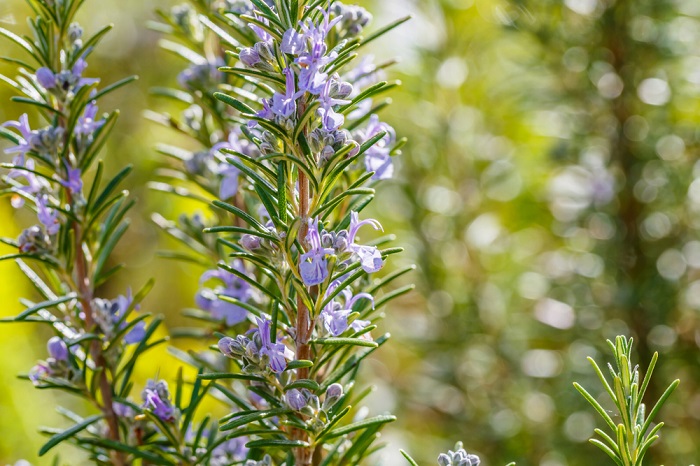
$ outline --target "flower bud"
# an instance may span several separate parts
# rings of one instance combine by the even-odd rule
[[[275,57],[274,58],[274,53],[269,43],[265,42],[259,42],[255,44],[254,49],[257,53],[260,60],[266,62],[273,61]]]
[[[75,43],[80,40],[83,34],[83,30],[82,27],[77,23],[75,22],[70,24],[68,31],[68,37],[71,43]]]
[[[359,153],[360,149],[360,146],[356,141],[352,141],[350,142],[354,147],[349,151],[348,156],[351,157],[355,156]]]
[[[35,225],[24,230],[20,235],[18,239],[19,252],[24,253],[40,253],[49,249],[49,238],[40,225]]]
[[[321,246],[325,248],[331,248],[333,244],[334,240],[334,236],[330,233],[329,233],[324,230],[321,235]]]
[[[447,454],[443,453],[441,453],[438,457],[437,461],[439,466],[451,466],[452,462],[450,458]]]
[[[323,409],[327,410],[333,407],[337,402],[343,394],[343,387],[338,383],[334,383],[328,387],[325,394],[325,398],[323,404]]]
[[[234,340],[229,337],[225,337],[220,339],[218,343],[218,347],[222,354],[230,358],[234,358],[235,354],[232,347]]]
[[[47,347],[49,355],[53,358],[58,361],[67,361],[68,357],[68,349],[64,341],[58,337],[54,336],[48,340]]]
[[[326,145],[322,150],[320,154],[323,161],[327,161],[331,159],[335,154],[335,150],[329,145]]]
[[[253,251],[261,247],[261,241],[259,237],[251,235],[246,234],[241,237],[240,243],[244,248],[250,250],[248,251]]]
[[[41,86],[46,89],[50,89],[56,86],[56,77],[50,69],[46,67],[42,67],[37,70],[36,75],[37,80]]]
[[[253,48],[248,47],[241,50],[239,54],[239,58],[241,62],[245,65],[249,67],[253,67],[261,62],[260,56],[258,52]]]
[[[296,411],[302,410],[306,405],[307,401],[303,394],[300,390],[294,389],[290,389],[285,395],[285,400],[289,406],[291,408]]]

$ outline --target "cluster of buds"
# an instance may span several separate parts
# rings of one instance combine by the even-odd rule
[[[458,442],[455,447],[455,451],[450,450],[446,453],[441,453],[438,457],[437,462],[439,466],[479,466],[480,460],[478,456],[470,454],[465,451],[461,442]]]
[[[59,379],[64,380],[72,384],[79,381],[81,377],[80,371],[71,363],[69,350],[65,342],[59,336],[55,336],[48,339],[47,348],[49,356],[46,361],[42,361],[33,367],[29,374],[29,378],[35,385],[39,386],[49,379]]]
[[[270,332],[271,322],[267,319],[257,318],[258,329],[252,332],[251,336],[239,335],[235,338],[227,337],[221,338],[218,343],[218,347],[222,354],[230,358],[241,361],[242,371],[249,374],[256,374],[272,372],[277,373],[283,372],[286,368],[288,360],[293,358],[293,353],[281,342],[272,342]]]

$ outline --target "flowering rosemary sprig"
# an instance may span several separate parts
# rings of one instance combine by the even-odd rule
[[[207,370],[199,379],[212,381],[212,386],[232,402],[233,412],[220,421],[225,436],[246,437],[251,459],[263,451],[274,465],[291,458],[294,464],[358,464],[373,451],[372,445],[381,426],[395,419],[387,414],[366,419],[355,407],[369,391],[357,392],[353,382],[361,361],[387,340],[388,335],[372,338],[380,306],[410,290],[409,286],[381,296],[380,289],[411,269],[405,268],[380,279],[371,278],[399,248],[379,250],[379,246],[392,238],[385,236],[368,243],[359,236],[382,227],[376,220],[360,218],[360,213],[375,196],[371,184],[392,177],[392,159],[403,143],[376,115],[388,102],[372,100],[397,84],[379,80],[382,66],[364,60],[352,69],[359,48],[401,23],[402,19],[368,36],[361,37],[372,15],[362,8],[326,1],[258,1],[194,2],[160,14],[164,22],[153,26],[171,35],[162,45],[191,62],[179,78],[180,89],[156,89],[156,93],[176,99],[186,106],[181,117],[151,115],[157,120],[197,140],[201,149],[192,153],[177,147],[160,146],[160,150],[177,162],[161,172],[165,180],[153,187],[213,204],[212,215],[180,218],[179,225],[156,216],[156,222],[191,248],[186,258],[210,268],[218,260],[218,270],[205,271],[197,298],[198,312],[187,312],[215,324],[203,334],[220,335],[218,349],[232,365],[222,372],[219,362],[191,352],[180,357]],[[194,329],[183,334],[202,335]],[[213,233],[223,234],[213,242]]]
[[[32,37],[21,37],[2,28],[0,33],[22,49],[28,58],[12,60],[20,66],[18,78],[0,77],[19,94],[11,100],[28,105],[29,112],[0,126],[0,135],[12,144],[4,152],[13,156],[12,162],[3,164],[9,171],[2,176],[3,194],[11,196],[13,207],[30,209],[36,212],[38,223],[25,229],[17,240],[3,239],[15,252],[2,256],[2,260],[14,259],[42,297],[40,302],[22,301],[28,309],[9,321],[18,322],[38,322],[51,325],[55,333],[48,343],[48,357],[33,368],[28,377],[37,388],[62,390],[84,398],[97,408],[100,414],[84,417],[63,408],[59,411],[75,424],[66,430],[50,430],[52,436],[40,451],[41,456],[63,441],[71,441],[97,458],[118,465],[129,464],[128,446],[139,427],[127,413],[139,408],[128,398],[134,383],[132,377],[135,364],[144,352],[165,340],[153,341],[152,337],[161,320],[155,319],[147,323],[148,314],[135,313],[153,283],[148,283],[134,295],[129,291],[113,299],[100,298],[95,291],[124,266],[111,263],[110,255],[129,225],[124,216],[133,204],[119,186],[131,169],[127,167],[110,179],[104,180],[103,164],[97,158],[117,120],[118,112],[99,114],[99,99],[135,79],[130,77],[100,89],[100,79],[87,78],[87,58],[112,26],[107,26],[88,38],[83,39],[83,29],[73,20],[83,1],[27,0],[36,16],[29,19]],[[42,123],[30,123],[36,115]]]

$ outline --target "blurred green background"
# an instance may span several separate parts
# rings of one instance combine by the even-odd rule
[[[654,351],[662,353],[649,397],[658,397],[670,380],[681,378],[681,385],[659,417],[668,425],[647,459],[649,464],[686,465],[700,459],[700,331],[698,315],[700,308],[700,166],[697,162],[700,139],[700,3],[695,0],[380,0],[362,2],[375,13],[375,27],[410,12],[414,19],[371,47],[378,58],[401,57],[389,76],[404,82],[382,117],[411,140],[399,157],[396,180],[382,184],[372,212],[408,251],[396,262],[417,264],[417,291],[387,309],[385,327],[395,338],[364,369],[365,380],[378,386],[369,403],[373,411],[393,410],[400,419],[383,434],[388,444],[378,464],[403,465],[397,448],[407,448],[421,464],[435,464],[436,455],[461,440],[489,466],[515,461],[522,465],[576,466],[609,460],[586,441],[599,422],[571,384],[575,379],[595,394],[601,393],[585,356],[608,361],[604,340],[619,334],[634,335],[643,369]],[[145,188],[160,158],[151,147],[173,135],[141,117],[144,109],[170,110],[147,93],[152,85],[174,85],[182,63],[157,48],[158,35],[145,27],[155,8],[169,9],[177,3],[169,0],[89,0],[80,19],[88,34],[107,22],[116,26],[90,62],[87,76],[102,75],[104,84],[135,73],[141,80],[105,99],[103,106],[123,110],[117,131],[103,156],[112,171],[129,162],[136,168],[128,183],[138,201],[129,235],[116,252],[130,266],[101,293],[110,298],[154,275],[158,282],[143,309],[166,315],[169,327],[186,325],[178,310],[192,304],[200,269],[154,258],[155,250],[169,246],[148,219],[152,211],[171,219],[188,206]],[[0,336],[0,465],[25,458],[40,466],[50,461],[35,457],[42,440],[36,425],[65,425],[53,410],[57,402],[74,403],[15,378],[45,356],[46,330],[23,325],[1,325]],[[31,292],[12,262],[0,262],[0,316],[20,313],[18,298]],[[170,376],[178,364],[163,351],[154,351],[140,367],[140,377]],[[0,26],[22,32],[27,8],[20,0],[1,0]],[[0,203],[0,235],[15,237],[30,218]],[[0,86],[0,122],[16,118],[25,110],[9,102],[10,89]],[[81,464],[68,446],[60,454],[67,464]],[[0,55],[16,56],[18,51],[3,41]],[[12,74],[11,68],[0,63],[1,72]]]

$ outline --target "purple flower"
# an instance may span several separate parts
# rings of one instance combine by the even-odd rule
[[[346,288],[340,292],[338,296],[342,296],[343,300],[342,304],[336,299],[331,300],[324,308],[320,314],[321,320],[327,332],[336,337],[340,335],[348,329],[348,317],[353,311],[351,307],[361,299],[369,299],[374,307],[374,301],[372,296],[367,293],[360,293],[353,296],[350,289]],[[340,281],[333,281],[329,287],[325,295],[328,296],[340,285]],[[360,330],[366,326],[366,321],[360,321],[359,327],[353,326],[354,331]],[[352,323],[355,324],[357,320]]]
[[[379,251],[376,247],[363,245],[359,245],[355,243],[356,235],[360,227],[364,225],[370,225],[376,230],[382,230],[381,224],[373,219],[367,219],[359,222],[359,217],[357,212],[351,212],[351,218],[350,227],[348,231],[348,245],[347,249],[355,254],[359,257],[363,269],[370,274],[379,270],[383,267],[383,260]]]
[[[318,219],[313,220],[309,219],[306,241],[309,246],[309,250],[301,256],[299,267],[300,274],[305,285],[310,286],[317,285],[325,281],[328,275],[326,254],[334,254],[333,248],[324,248],[321,243],[321,239],[318,229]]]
[[[10,147],[5,149],[4,152],[8,154],[18,153],[19,155],[12,161],[16,165],[24,165],[24,158],[25,154],[33,149],[30,142],[35,133],[29,128],[28,115],[24,114],[19,117],[19,121],[8,121],[1,126],[12,128],[19,130],[21,137],[17,146]]]
[[[323,21],[318,25],[313,24],[310,20],[301,25],[303,40],[294,33],[287,31],[286,35],[288,40],[285,44],[288,50],[293,50],[299,56],[295,61],[301,68],[299,76],[299,89],[318,96],[327,80],[328,76],[322,69],[338,55],[334,52],[327,56],[328,47],[326,43],[326,38],[329,32],[341,19],[340,16],[330,21],[330,12],[319,8],[323,15]]]
[[[36,198],[37,214],[38,219],[46,228],[46,230],[49,235],[55,235],[60,230],[60,221],[58,215],[58,211],[49,207],[49,199],[47,194],[41,194]]]
[[[89,139],[92,138],[93,133],[98,129],[102,127],[105,123],[105,119],[96,120],[98,109],[95,101],[91,101],[85,108],[83,115],[78,118],[78,122],[75,128],[75,135],[81,135]]]
[[[379,121],[377,115],[371,115],[369,123],[365,130],[358,133],[358,142],[362,143],[385,131],[386,135],[365,152],[365,164],[367,171],[375,171],[371,179],[378,180],[391,178],[393,174],[393,168],[389,146],[393,144],[395,140],[395,134],[392,127]]]
[[[26,193],[28,195],[34,195],[41,191],[41,189],[46,186],[35,174],[30,171],[16,169],[12,169],[7,176],[14,179],[23,178],[27,181],[27,185],[14,188],[18,192]],[[11,204],[14,208],[20,208],[24,206],[25,200],[21,194],[12,195]],[[29,170],[35,170],[35,165],[34,160],[30,159],[26,160],[25,167]]]
[[[51,376],[51,371],[46,363],[40,362],[31,369],[28,376],[34,385],[38,385],[41,381],[43,379],[47,377]]]
[[[72,168],[66,164],[67,178],[66,180],[61,180],[60,182],[64,187],[68,188],[71,194],[75,195],[79,194],[82,190],[83,186],[83,182],[81,176],[81,170],[78,168]]]
[[[269,99],[263,98],[261,102],[262,102],[263,108],[255,114],[259,118],[270,120],[274,119],[275,114],[272,110],[271,105],[271,100]],[[248,128],[254,128],[258,124],[256,120],[252,120],[248,122]]]
[[[95,311],[95,319],[107,338],[112,338],[115,334],[129,325],[125,317],[132,308],[133,304],[133,296],[129,288],[126,295],[119,295],[116,299],[112,300],[97,298],[93,300],[93,307]],[[124,337],[124,341],[127,345],[141,342],[145,336],[146,329],[145,322],[140,321],[130,329]],[[134,306],[133,309],[139,309],[139,306]]]
[[[461,446],[461,442],[459,442],[456,447],[457,451],[448,451],[448,453],[441,453],[437,460],[438,466],[479,466],[480,460],[478,456],[466,452]]]
[[[333,80],[327,80],[320,95],[319,101],[321,105],[318,111],[319,115],[321,118],[323,128],[327,131],[333,131],[339,128],[344,122],[344,116],[341,114],[334,111],[333,106],[350,103],[348,102],[350,101],[333,98],[331,95],[331,89],[333,84]]]
[[[161,420],[165,422],[171,422],[175,420],[176,409],[172,406],[170,399],[170,393],[166,382],[161,380],[157,382],[149,380],[146,387],[142,392],[142,396],[144,403],[142,407],[150,411]]]
[[[127,321],[123,318],[132,307],[133,303],[133,297],[131,289],[129,288],[126,295],[120,295],[114,300],[114,304],[116,304],[116,310],[114,316],[116,322],[122,321],[119,327],[121,329],[128,325]],[[125,344],[135,344],[140,342],[145,338],[146,326],[144,321],[139,321],[136,325],[131,328],[128,333],[124,337]],[[133,309],[137,310],[140,308],[137,304]]]
[[[54,73],[49,68],[43,67],[38,70],[36,74],[37,80],[41,86],[48,90],[51,89],[57,89],[65,93],[75,91],[81,87],[87,85],[91,85],[100,81],[99,79],[83,78],[82,74],[87,66],[87,62],[81,57],[76,62],[71,70],[64,70],[58,73]]]
[[[285,68],[283,71],[286,78],[286,86],[285,95],[277,92],[273,95],[270,108],[274,114],[286,119],[293,116],[297,109],[296,101],[301,94],[296,92],[295,91],[294,72],[289,68]]]
[[[288,354],[288,350],[284,344],[280,343],[272,343],[270,333],[271,321],[264,319],[260,319],[256,317],[258,328],[256,332],[259,337],[261,342],[261,346],[259,349],[259,356],[267,356],[269,359],[269,366],[272,371],[276,373],[279,373],[284,371],[287,365],[286,359]]]
[[[236,304],[219,299],[216,294],[222,295],[237,299],[238,301],[246,302],[252,298],[253,292],[251,285],[244,280],[232,273],[222,269],[206,271],[200,278],[200,286],[206,282],[213,279],[219,280],[223,283],[223,287],[219,286],[214,289],[207,288],[203,288],[197,293],[196,298],[197,305],[202,309],[211,313],[213,318],[221,320],[225,320],[227,326],[232,326],[245,320],[248,315],[248,311]],[[245,273],[245,269],[240,261],[235,261],[231,266],[241,272]]]
[[[47,349],[50,356],[57,361],[68,361],[68,349],[65,342],[56,335],[48,340],[47,345]]]
[[[280,46],[282,52],[293,55],[298,55],[304,51],[306,47],[306,43],[304,35],[297,32],[294,28],[289,28],[283,36],[282,42]]]
[[[300,411],[307,405],[307,401],[304,395],[301,390],[296,389],[292,389],[287,391],[285,395],[285,401],[289,407],[296,411]]]

